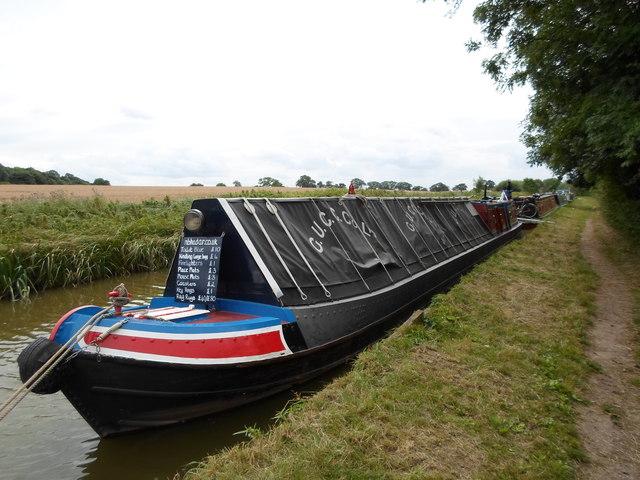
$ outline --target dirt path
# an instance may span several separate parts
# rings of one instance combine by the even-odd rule
[[[602,373],[591,376],[586,394],[588,403],[580,409],[580,421],[578,426],[589,460],[578,467],[578,478],[594,480],[640,479],[640,398],[639,389],[630,383],[637,365],[633,353],[634,338],[633,315],[633,300],[624,276],[604,254],[594,231],[594,221],[589,220],[583,233],[582,242],[583,253],[600,278],[597,293],[597,315],[589,335],[588,356],[602,367]]]

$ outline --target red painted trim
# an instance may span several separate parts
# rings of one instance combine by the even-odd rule
[[[81,306],[71,310],[64,315],[58,320],[50,334],[49,340],[54,341],[56,335],[58,330],[63,323],[72,315],[82,309],[89,307],[93,307],[96,305],[84,305],[86,306]]]
[[[251,319],[259,317],[251,315],[225,311],[213,311],[203,319],[188,322],[184,322],[189,324],[204,323],[218,323],[238,321]]]
[[[178,340],[151,338],[112,334],[99,343],[100,347],[140,353],[189,358],[228,358],[257,356],[285,350],[279,331],[274,331],[257,334],[226,338],[183,340]],[[85,336],[84,340],[88,345],[99,336],[100,332],[91,331]]]

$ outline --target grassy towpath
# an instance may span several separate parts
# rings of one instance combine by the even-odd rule
[[[588,460],[577,428],[578,408],[590,402],[585,397],[587,379],[600,368],[586,356],[587,332],[596,312],[597,277],[581,253],[581,235],[587,221],[598,204],[587,197],[557,211],[548,219],[554,222],[541,225],[523,239],[506,246],[468,274],[447,293],[436,296],[429,307],[385,340],[377,343],[358,357],[350,371],[320,392],[295,403],[277,415],[277,425],[265,433],[246,428],[254,439],[208,458],[183,477],[190,480],[219,479],[462,479],[575,479],[577,466]],[[638,388],[637,371],[633,385]]]

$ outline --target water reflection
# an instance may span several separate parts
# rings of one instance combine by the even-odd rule
[[[83,472],[92,480],[104,480],[116,478],[130,478],[132,474],[132,465],[135,465],[136,478],[146,478],[150,479],[170,477],[177,472],[183,472],[206,456],[245,440],[246,436],[234,434],[248,426],[256,426],[267,429],[273,422],[274,414],[284,408],[291,397],[289,392],[268,399],[257,404],[243,407],[209,417],[177,425],[136,433],[114,438],[100,440],[96,448],[87,454],[88,463],[84,467]]]
[[[30,394],[2,421],[2,447],[0,451],[0,470],[2,477],[20,480],[47,478],[65,480],[79,479],[102,480],[118,478],[155,479],[171,478],[205,456],[247,439],[242,435],[233,435],[247,426],[268,427],[273,421],[273,417],[293,396],[293,392],[287,392],[253,404],[187,423],[101,440],[60,393],[45,396]],[[38,336],[47,336],[59,317],[76,306],[91,304],[106,306],[108,293],[119,281],[109,280],[95,282],[86,286],[43,292],[27,302],[16,303],[0,302],[0,403],[5,401],[21,384],[15,359],[25,346]],[[127,288],[134,296],[132,303],[146,305],[152,297],[162,295],[167,271],[133,275],[124,279]],[[326,377],[303,387],[312,392],[318,389],[332,377]]]

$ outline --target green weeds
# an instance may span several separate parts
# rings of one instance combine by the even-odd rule
[[[46,200],[3,203],[0,208],[4,214],[0,221],[0,229],[3,233],[0,246],[0,298],[19,299],[28,297],[31,293],[49,288],[81,284],[97,279],[139,271],[148,271],[168,266],[173,256],[181,229],[182,215],[189,205],[189,201],[172,202],[168,198],[161,202],[150,200],[137,204],[125,204],[107,201],[98,196],[88,200],[75,200],[59,195],[55,195]]]

